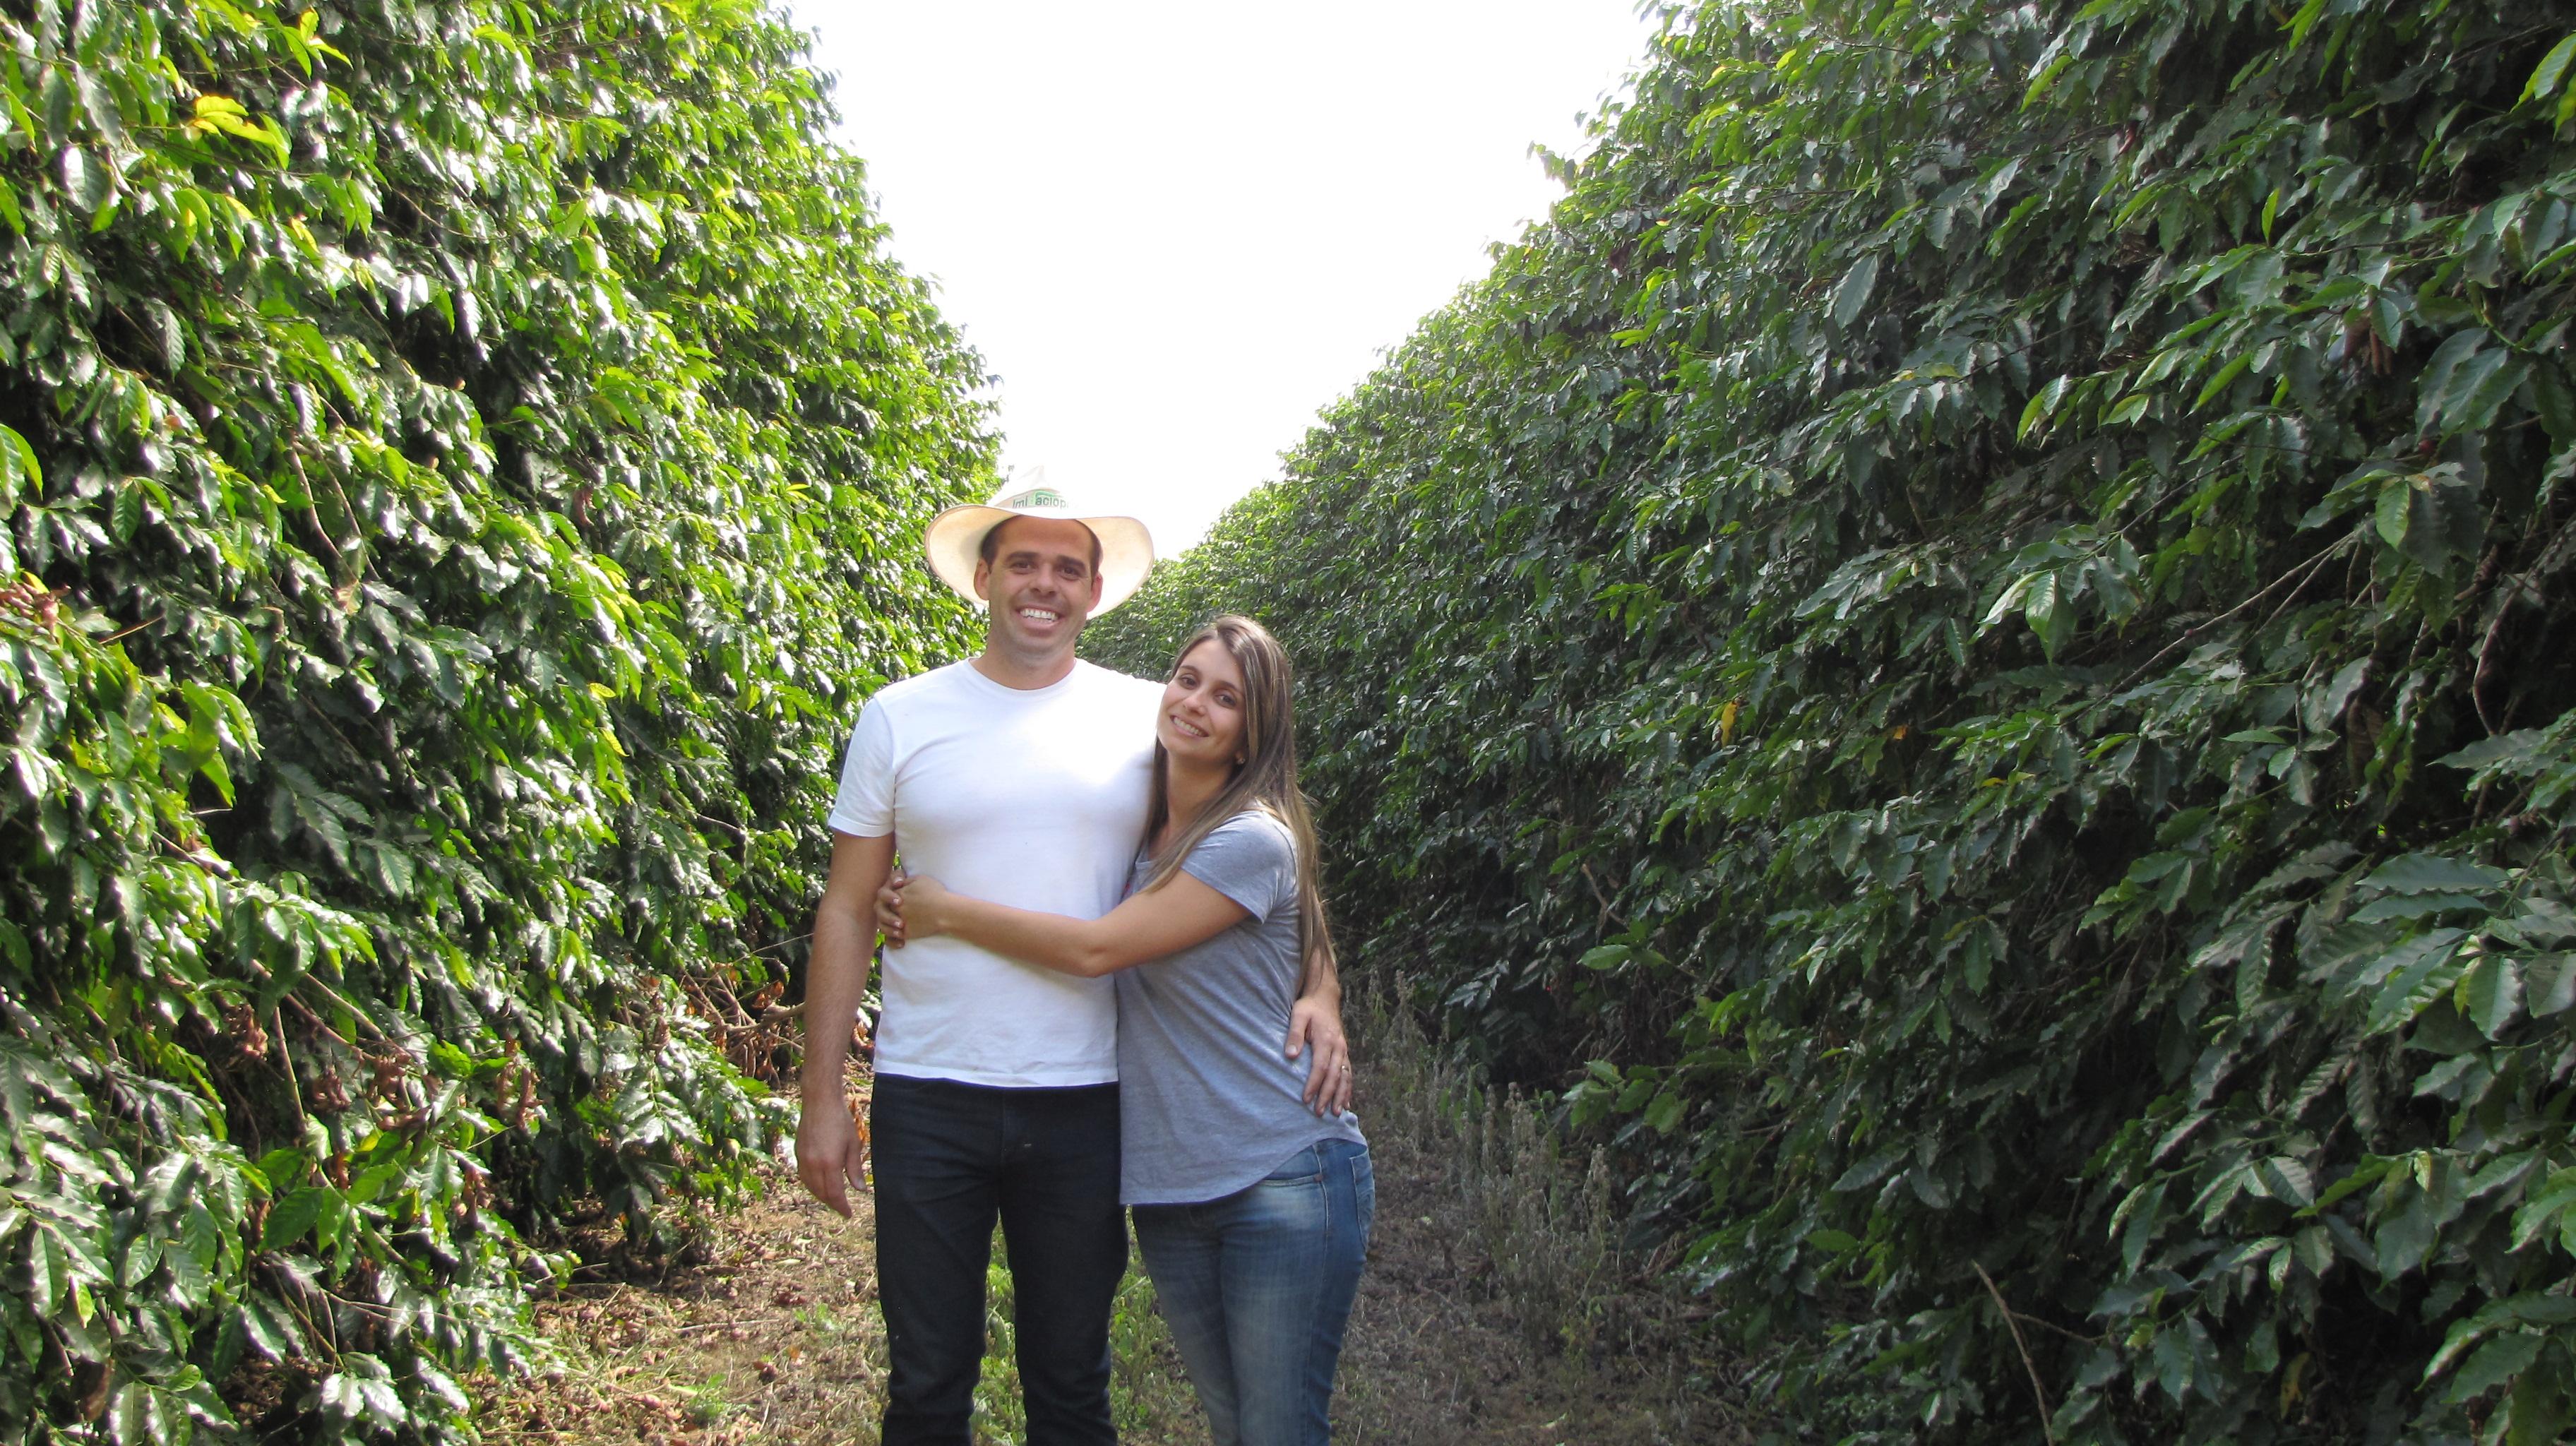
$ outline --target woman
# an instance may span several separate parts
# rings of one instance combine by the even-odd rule
[[[1256,621],[1222,616],[1184,645],[1161,700],[1147,836],[1131,875],[1129,897],[1097,921],[1019,910],[955,894],[928,876],[899,880],[879,895],[879,921],[893,943],[945,933],[1028,963],[1087,977],[1116,973],[1123,1139],[1122,1188],[1145,1262],[1218,1446],[1306,1446],[1327,1441],[1331,1384],[1371,1225],[1375,1197],[1366,1146],[1351,1115],[1314,1116],[1302,1102],[1303,1069],[1278,1053],[1308,951],[1331,948],[1316,883],[1312,823],[1296,779],[1289,666],[1277,642]]]

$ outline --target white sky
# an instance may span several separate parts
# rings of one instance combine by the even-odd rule
[[[1226,505],[1270,476],[1322,406],[1351,389],[1420,319],[1489,267],[1488,243],[1513,239],[1560,194],[1528,146],[1575,153],[1584,133],[1576,118],[1622,87],[1654,27],[1629,0],[1322,0],[1260,6],[1193,0],[786,0],[795,22],[816,34],[813,64],[836,77],[843,141],[866,160],[898,260],[936,282],[941,308],[998,375],[1006,467],[1038,466],[1081,507],[1143,516],[1166,556],[1196,542]]]

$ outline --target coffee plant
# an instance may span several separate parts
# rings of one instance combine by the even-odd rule
[[[980,365],[886,253],[855,162],[825,141],[829,104],[795,33],[749,0],[340,0],[282,8],[224,0],[9,0],[0,31],[0,729],[0,1440],[157,1442],[248,1433],[319,1440],[463,1440],[461,1373],[527,1361],[524,1291],[553,1272],[569,1212],[602,1208],[643,1248],[746,1189],[784,1108],[711,1044],[716,1024],[790,980],[828,846],[819,820],[857,699],[964,646],[970,620],[913,561],[921,519],[991,475]]]
[[[1501,1074],[1557,1087],[1567,1125],[1609,1137],[1640,1242],[1672,1237],[1784,1439],[1845,1442],[2552,1442],[2576,1414],[2576,667],[2563,641],[2576,623],[2576,34],[2559,6],[2212,0],[1735,0],[1676,15],[1549,217],[1319,421],[1286,469],[1094,637],[1103,659],[1150,670],[1200,614],[1241,607],[1275,626],[1301,670],[1301,728],[1352,956],[1433,980],[1422,999]]]

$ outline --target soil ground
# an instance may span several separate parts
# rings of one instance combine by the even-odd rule
[[[479,1417],[488,1440],[584,1446],[765,1446],[769,1443],[874,1443],[885,1360],[871,1277],[867,1219],[848,1224],[806,1200],[782,1172],[763,1199],[726,1221],[700,1264],[677,1268],[658,1280],[579,1280],[536,1312],[564,1354],[558,1370],[488,1392]],[[1337,1440],[1356,1443],[1494,1443],[1499,1446],[1743,1441],[1689,1378],[1710,1365],[1684,1353],[1594,1361],[1540,1350],[1441,1243],[1420,1183],[1382,1175],[1377,1237],[1343,1356],[1336,1402]],[[1120,1343],[1121,1438],[1137,1446],[1194,1446],[1207,1438],[1160,1322]],[[1001,1421],[983,1439],[1011,1440]]]
[[[1400,1138],[1372,1140],[1380,1202],[1369,1261],[1346,1340],[1335,1400],[1336,1441],[1394,1446],[1488,1443],[1492,1446],[1742,1446],[1753,1438],[1737,1426],[1740,1413],[1720,1383],[1725,1373],[1684,1306],[1663,1292],[1630,1282],[1597,1312],[1626,1322],[1616,1342],[1599,1338],[1586,1350],[1544,1340],[1550,1323],[1528,1321],[1512,1300],[1490,1287],[1495,1265],[1454,1219],[1458,1190],[1438,1161]]]
[[[1687,1302],[1629,1277],[1586,1288],[1575,1325],[1529,1318],[1543,1308],[1513,1298],[1507,1282],[1529,1276],[1528,1261],[1496,1261],[1497,1253],[1546,1254],[1549,1241],[1479,1230],[1475,1214],[1496,1192],[1463,1178],[1481,1158],[1429,1124],[1430,1112],[1395,1111],[1370,1125],[1379,1201],[1370,1259],[1346,1339],[1335,1403],[1336,1439],[1348,1443],[1490,1443],[1499,1446],[1738,1446],[1750,1438]],[[478,1424],[489,1441],[587,1446],[758,1446],[787,1442],[875,1446],[885,1360],[866,1210],[847,1223],[806,1198],[788,1171],[777,1169],[754,1204],[720,1220],[692,1260],[644,1277],[586,1266],[559,1295],[536,1304],[537,1323],[562,1352],[553,1368],[520,1382],[481,1381]],[[1115,1311],[1113,1400],[1122,1440],[1133,1446],[1205,1446],[1207,1433],[1141,1275],[1131,1274]],[[1007,1358],[1007,1272],[995,1270],[995,1345],[978,1398],[978,1446],[1018,1443],[1017,1382]]]

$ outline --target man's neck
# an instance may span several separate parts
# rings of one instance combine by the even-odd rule
[[[989,641],[986,648],[970,661],[977,672],[1000,685],[1017,690],[1035,690],[1049,687],[1069,676],[1077,660],[1072,649],[1035,658],[1024,658],[998,648]]]

